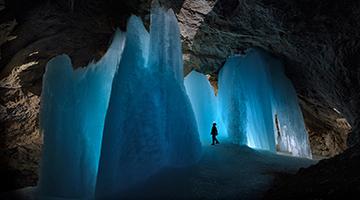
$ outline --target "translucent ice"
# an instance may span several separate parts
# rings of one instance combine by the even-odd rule
[[[172,10],[166,11],[158,6],[151,10],[151,20],[150,35],[145,29],[139,17],[132,16],[128,22],[127,31],[127,38],[122,59],[114,79],[105,125],[96,191],[96,197],[101,198],[110,198],[116,196],[121,196],[122,191],[143,181],[165,166],[183,166],[191,164],[197,161],[200,155],[200,143],[195,119],[190,102],[185,92],[182,73],[183,67],[182,62],[180,36],[176,18]]]
[[[219,104],[219,114],[231,141],[237,144],[244,144],[253,147],[272,151],[276,151],[276,144],[279,151],[286,151],[296,156],[307,157],[311,157],[310,149],[308,139],[308,135],[305,129],[303,119],[294,88],[283,72],[282,65],[279,61],[263,51],[257,49],[253,49],[243,56],[236,56],[229,58],[220,72],[219,77],[219,88],[218,92]]]
[[[165,123],[163,127],[166,141],[168,146],[167,149],[169,159],[167,164],[174,166],[180,166],[195,162],[199,157],[201,148],[198,131],[194,114],[192,110],[191,104],[185,90],[183,72],[183,66],[180,35],[180,31],[176,17],[172,10],[165,10],[158,6],[154,6],[151,12],[150,42],[149,67],[153,73],[152,76],[157,80],[159,85],[158,90],[158,96],[165,107],[161,109],[162,119]]]
[[[127,38],[124,46],[124,34],[117,32],[113,43],[104,57],[97,63],[91,63],[87,68],[83,68],[73,71],[69,56],[59,56],[48,63],[47,69],[44,79],[41,110],[41,126],[45,136],[44,141],[44,147],[39,186],[39,197],[93,198],[94,190],[98,198],[116,197],[121,196],[121,191],[141,182],[165,166],[179,167],[192,164],[199,159],[201,148],[195,117],[188,97],[185,92],[180,34],[176,18],[172,10],[167,10],[156,6],[152,9],[150,35],[139,18],[132,15],[127,26]]]
[[[275,143],[273,129],[271,102],[271,93],[272,89],[266,68],[266,64],[261,58],[260,54],[256,51],[252,51],[245,57],[238,56],[228,59],[219,76],[219,100],[221,111],[223,121],[227,129],[229,137],[234,143],[241,144],[246,144],[252,147],[275,151]]]
[[[217,103],[213,88],[205,75],[197,72],[193,70],[190,74],[185,77],[185,85],[187,93],[191,101],[192,107],[195,114],[200,136],[201,142],[204,144],[210,144],[211,140],[211,136],[210,134],[213,122],[217,122]]]
[[[104,121],[110,95],[112,80],[117,66],[120,61],[125,37],[124,33],[117,31],[115,35],[112,43],[104,57],[98,63],[91,63],[85,68],[73,69],[70,58],[65,55],[58,56],[52,59],[47,65],[43,81],[43,88],[41,100],[40,122],[44,137],[39,185],[39,196],[45,197],[50,196],[73,198],[87,198],[93,196],[96,181]]]
[[[291,82],[285,75],[282,64],[278,60],[268,57],[268,62],[271,63],[271,72],[273,87],[273,112],[275,127],[275,134],[277,146],[277,150],[290,153],[295,156],[311,158],[311,150],[309,145],[308,134],[305,127],[301,110],[298,102],[297,95],[293,87]]]

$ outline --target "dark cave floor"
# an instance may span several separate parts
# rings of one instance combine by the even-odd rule
[[[316,160],[312,160],[292,157],[285,155],[274,154],[269,152],[256,150],[243,146],[242,147],[235,145],[227,143],[213,146],[209,145],[203,146],[203,156],[199,163],[191,167],[184,169],[180,169],[168,168],[157,174],[149,178],[147,182],[124,193],[121,199],[220,199],[261,199],[265,193],[271,186],[274,179],[277,174],[294,173],[300,168],[309,166],[316,163]],[[36,199],[32,197],[34,188],[25,188],[5,195],[0,199],[13,199],[16,194],[18,199]]]

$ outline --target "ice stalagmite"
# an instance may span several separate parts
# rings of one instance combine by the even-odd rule
[[[165,166],[183,166],[191,164],[198,160],[201,148],[195,118],[188,98],[185,92],[182,74],[182,67],[181,47],[178,24],[174,14],[171,10],[167,11],[159,7],[154,7],[151,12],[151,20],[150,35],[146,30],[139,18],[132,16],[128,22],[127,31],[127,38],[122,59],[115,75],[105,124],[100,163],[96,189],[96,197],[101,199],[106,198],[121,197],[123,191],[144,181],[150,176]]]
[[[214,91],[209,81],[205,75],[197,72],[193,70],[190,74],[185,77],[185,83],[186,91],[191,101],[192,107],[194,111],[199,131],[200,137],[202,144],[210,144],[211,140],[211,136],[210,134],[213,122],[217,122],[217,101],[215,96]],[[222,132],[219,133],[223,134]]]
[[[164,138],[160,131],[159,123],[162,123],[158,111],[162,105],[158,100],[155,91],[156,86],[148,68],[146,68],[149,42],[149,35],[144,27],[140,18],[132,16],[128,22],[127,31],[127,38],[122,59],[118,70],[114,78],[112,91],[108,110],[106,118],[98,178],[96,195],[100,198],[114,197],[124,189],[144,179],[163,166],[164,160]]]
[[[124,33],[117,31],[115,35],[112,43],[107,52],[99,62],[90,64],[85,68],[73,69],[70,58],[65,55],[58,56],[51,60],[47,65],[43,81],[43,89],[41,99],[40,123],[44,137],[38,194],[42,198],[58,197],[75,198],[88,198],[92,197],[94,192],[99,159],[104,121],[110,95],[112,80],[117,66],[120,61],[125,37]]]

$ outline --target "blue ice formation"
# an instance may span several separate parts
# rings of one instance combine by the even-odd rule
[[[200,73],[195,71],[193,71],[185,77],[185,83],[186,91],[190,99],[197,123],[200,137],[202,144],[210,144],[211,140],[211,136],[210,134],[213,122],[217,122],[217,99],[215,95],[214,90],[211,85],[206,75]],[[219,135],[223,133],[219,131]]]
[[[117,72],[114,77],[112,90],[105,124],[96,190],[96,197],[102,199],[121,195],[124,190],[136,185],[166,166],[179,167],[195,163],[199,159],[201,147],[194,114],[189,100],[186,94],[183,79],[183,70],[180,34],[176,18],[171,9],[167,11],[160,7],[156,7],[151,10],[151,19],[150,34],[146,31],[139,17],[132,16],[129,20],[127,28],[127,38],[122,58]]]
[[[113,42],[105,56],[97,63],[90,63],[88,67],[74,70],[69,57],[65,55],[59,56],[53,59],[48,63],[44,77],[41,105],[41,127],[44,134],[44,143],[38,194],[38,198],[47,198],[54,197],[84,199],[116,197],[121,196],[122,191],[144,181],[148,177],[164,167],[183,167],[197,162],[201,153],[201,145],[195,118],[189,99],[185,92],[180,34],[176,18],[172,10],[168,10],[155,6],[151,12],[151,20],[150,35],[146,30],[140,18],[133,16],[129,19],[125,41],[125,34],[118,31],[115,35]]]
[[[229,139],[234,143],[275,152],[277,150],[289,152],[293,155],[303,157],[311,157],[308,136],[304,124],[302,114],[300,109],[295,91],[290,81],[286,76],[279,61],[263,51],[257,49],[253,49],[243,56],[236,56],[229,58],[220,72],[218,86],[219,109],[218,114],[227,132]]]
[[[267,63],[262,59],[260,54],[256,51],[252,51],[244,57],[236,56],[229,59],[225,64],[219,75],[219,87],[218,91],[219,99],[219,107],[221,115],[229,137],[233,143],[239,144],[271,151],[275,151],[275,144],[272,118],[271,95],[272,88],[267,69]]]
[[[179,25],[175,15],[171,9],[167,11],[159,7],[155,6],[152,10],[150,33],[150,46],[151,52],[149,55],[149,66],[153,71],[154,78],[159,81],[158,94],[161,100],[161,104],[166,108],[161,108],[162,112],[166,116],[162,116],[165,123],[164,130],[165,138],[168,144],[167,153],[168,151],[168,165],[175,166],[181,166],[190,164],[198,160],[200,156],[201,146],[196,122],[189,98],[187,96],[184,84],[183,65]]]
[[[304,157],[311,158],[312,154],[310,149],[308,136],[303,119],[303,116],[299,104],[296,92],[290,80],[286,76],[282,64],[277,60],[268,56],[268,62],[272,63],[271,64],[271,73],[273,88],[273,97],[272,101],[273,107],[273,114],[275,126],[274,127],[276,142],[278,151],[286,152],[299,157]]]
[[[40,175],[38,191],[40,197],[45,198],[53,196],[68,198],[87,198],[93,196],[96,181],[104,121],[110,95],[112,79],[121,57],[125,39],[125,34],[118,30],[109,49],[102,59],[96,63],[91,63],[86,67],[73,70],[70,58],[66,55],[61,55],[54,58],[48,62],[43,80],[43,88],[41,98],[40,123],[44,137]]]

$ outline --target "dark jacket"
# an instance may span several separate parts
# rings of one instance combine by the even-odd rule
[[[213,126],[211,131],[211,135],[215,136],[218,135],[218,132],[216,127],[214,126]]]

